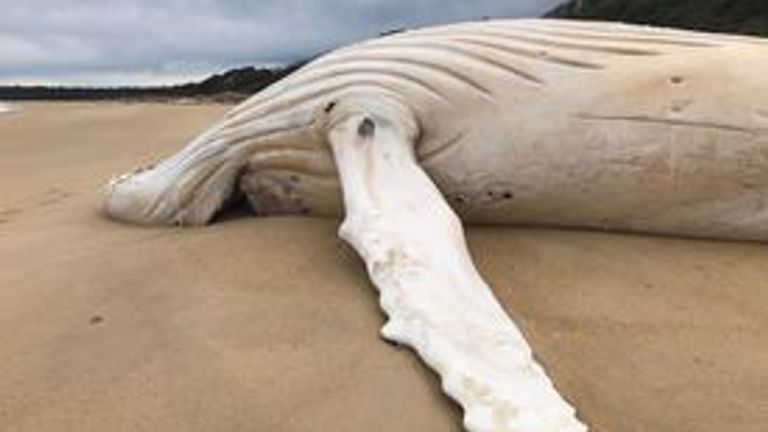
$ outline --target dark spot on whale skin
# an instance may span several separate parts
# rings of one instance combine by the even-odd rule
[[[514,193],[510,190],[504,187],[495,188],[489,189],[485,192],[486,197],[484,201],[489,204],[497,203],[504,201],[509,201],[515,198]]]
[[[101,324],[104,320],[104,318],[100,315],[93,315],[89,320],[89,324],[92,325],[96,325]]]
[[[469,200],[467,196],[463,194],[457,194],[455,195],[454,195],[450,198],[452,202],[453,202],[457,205],[462,207],[467,205]]]
[[[358,129],[358,135],[364,138],[368,138],[374,135],[375,129],[375,124],[370,118],[366,117],[360,122]]]
[[[674,76],[670,78],[670,83],[678,85],[678,84],[682,84],[684,81],[683,77],[679,76]]]

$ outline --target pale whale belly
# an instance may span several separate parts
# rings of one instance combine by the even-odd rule
[[[724,237],[768,239],[768,208],[768,97],[768,78],[760,71],[768,71],[768,48],[733,47],[711,52],[694,52],[671,61],[652,57],[636,59],[603,70],[562,78],[531,94],[521,95],[520,89],[496,91],[494,110],[468,109],[472,116],[453,142],[422,151],[422,163],[463,219],[471,222],[539,224]]]

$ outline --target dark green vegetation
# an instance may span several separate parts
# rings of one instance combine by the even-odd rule
[[[268,69],[257,69],[253,67],[247,67],[230,70],[221,74],[214,75],[200,82],[169,86],[147,87],[123,87],[101,88],[30,86],[0,86],[0,100],[91,100],[140,99],[156,100],[186,98],[203,98],[228,102],[241,100],[251,95],[282,78],[302,66],[306,62],[298,62],[284,68]]]
[[[557,7],[544,16],[550,17],[592,19],[654,25],[687,29],[764,36],[768,37],[768,0],[571,0]]]

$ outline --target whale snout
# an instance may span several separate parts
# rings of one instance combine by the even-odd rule
[[[178,194],[168,188],[162,188],[154,179],[151,170],[141,169],[130,173],[123,174],[112,179],[108,184],[104,204],[104,213],[114,219],[143,225],[172,224],[178,224],[180,220],[178,213]]]

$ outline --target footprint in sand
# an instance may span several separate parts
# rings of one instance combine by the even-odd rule
[[[28,201],[32,201],[40,207],[49,207],[57,204],[67,199],[76,195],[76,193],[71,192],[55,187],[48,189],[40,198],[32,198]],[[28,200],[24,200],[20,202],[16,202],[14,207],[0,208],[0,224],[6,224],[13,221],[15,217],[25,212],[27,206],[22,202]]]
[[[55,187],[49,189],[45,194],[43,198],[38,201],[38,205],[45,207],[57,204],[62,201],[74,195],[73,193]]]

